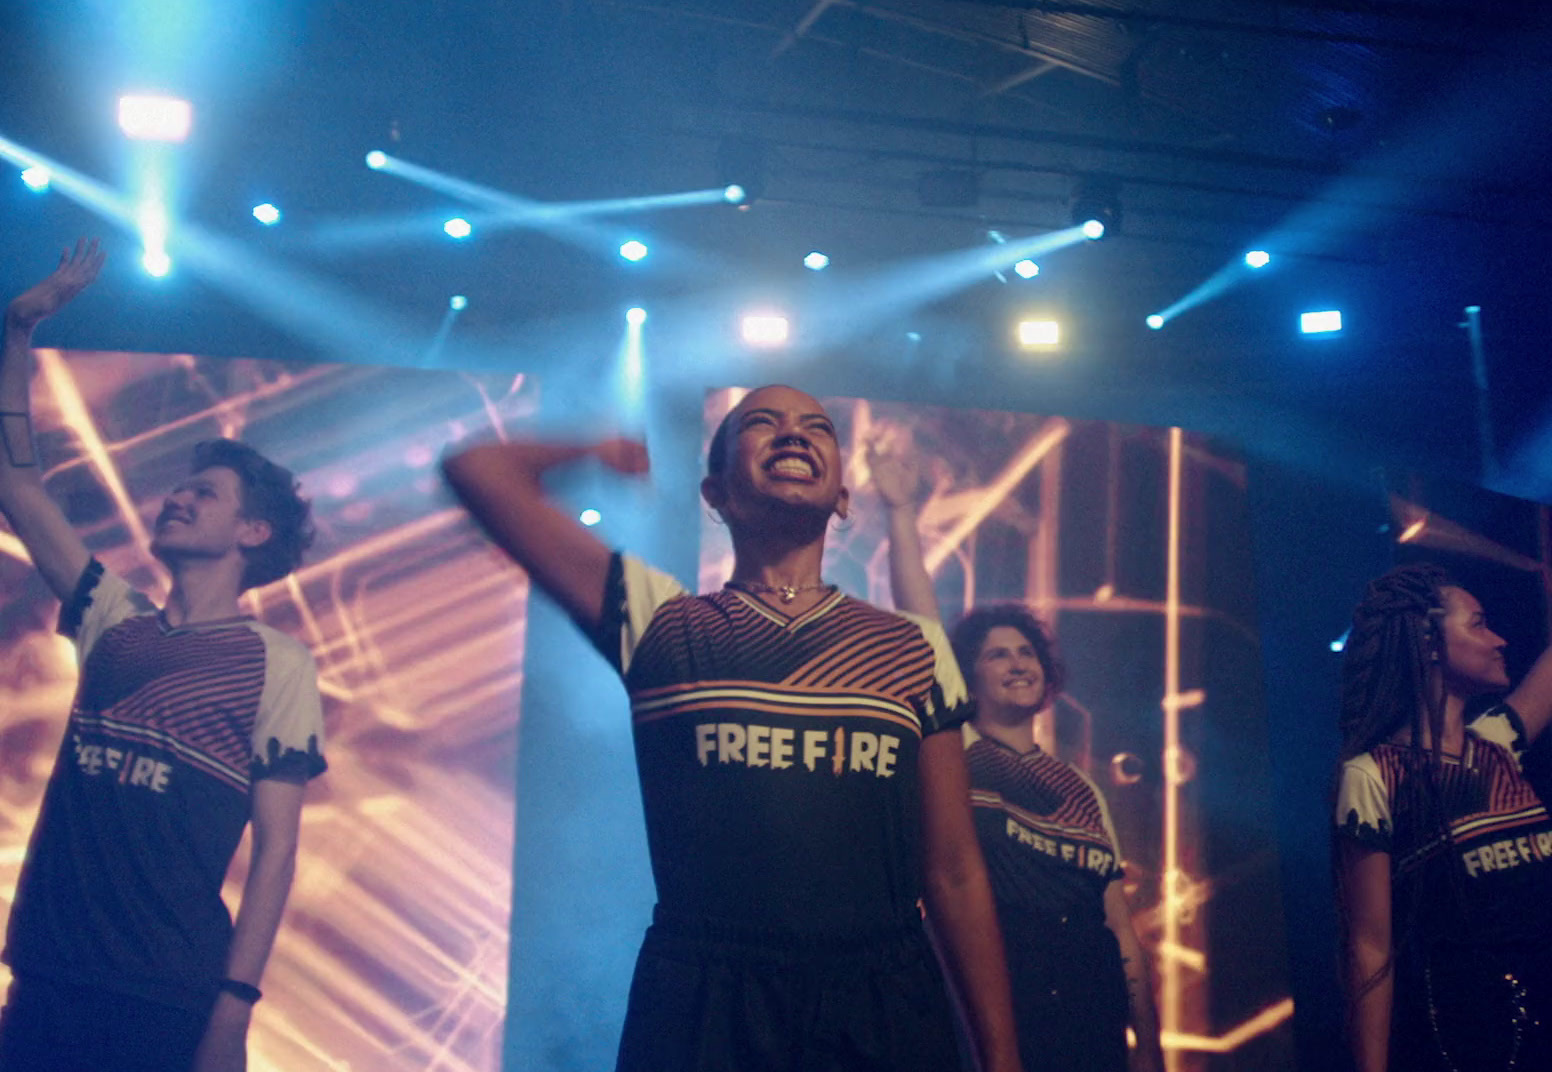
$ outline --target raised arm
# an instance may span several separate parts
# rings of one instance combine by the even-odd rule
[[[1390,855],[1344,838],[1340,840],[1338,861],[1341,898],[1347,915],[1346,983],[1349,1036],[1356,1072],[1386,1072],[1394,981],[1393,977]]]
[[[983,860],[970,814],[969,797],[970,789],[961,736],[956,730],[931,734],[922,743],[919,764],[921,778],[928,917],[950,977],[966,1015],[980,1068],[985,1072],[1017,1072],[1021,1067],[1001,934]]]
[[[888,526],[890,578],[894,604],[896,609],[938,620],[939,613],[932,581],[926,570],[919,534],[916,498],[919,485],[919,473],[913,459],[901,452],[879,452],[872,443],[868,445],[868,461],[873,483],[885,507]]]
[[[1530,670],[1506,698],[1520,716],[1527,738],[1527,744],[1536,740],[1552,719],[1552,645],[1549,645],[1540,655]]]
[[[71,595],[89,559],[89,553],[57,504],[45,492],[33,435],[30,397],[32,335],[38,324],[58,311],[95,279],[105,258],[96,241],[82,240],[71,250],[65,250],[54,273],[14,299],[6,309],[0,352],[0,509],[53,593],[63,601]]]
[[[648,471],[646,446],[634,440],[611,439],[591,444],[565,445],[529,441],[485,444],[448,457],[443,463],[443,472],[456,495],[494,541],[527,572],[532,580],[587,630],[597,624],[601,613],[611,553],[590,531],[547,498],[540,479],[548,470],[592,457],[620,473],[638,475]]]

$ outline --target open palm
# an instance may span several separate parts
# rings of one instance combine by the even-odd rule
[[[96,278],[105,259],[105,254],[96,239],[88,241],[84,238],[77,241],[73,250],[68,248],[62,253],[59,265],[52,274],[14,299],[6,311],[10,321],[28,329],[57,312]]]

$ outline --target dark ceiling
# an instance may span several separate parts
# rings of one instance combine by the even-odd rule
[[[162,82],[196,101],[196,135],[181,151],[181,218],[237,241],[295,292],[339,297],[340,318],[372,320],[355,350],[226,279],[192,269],[156,283],[137,273],[132,235],[111,236],[118,272],[45,343],[397,362],[431,338],[451,292],[471,299],[440,360],[587,380],[615,336],[622,302],[652,305],[654,373],[688,387],[748,378],[795,378],[817,390],[1188,423],[1285,456],[1403,462],[1470,476],[1480,463],[1464,306],[1480,304],[1503,487],[1552,495],[1552,453],[1536,446],[1552,398],[1546,364],[1552,58],[1545,9],[1532,4],[1413,0],[995,3],[914,0],[451,3],[349,0],[334,4],[79,0],[12,7],[0,54],[0,135],[115,185],[127,179],[123,143],[111,126],[111,99],[124,85]],[[958,292],[878,315],[840,346],[798,356],[772,374],[705,327],[752,294],[808,305],[841,302],[884,266],[1066,226],[1075,183],[1099,180],[1118,192],[1124,218],[1118,236],[1054,255],[1034,282],[980,278]],[[760,167],[764,190],[746,212],[716,205],[596,219],[568,232],[489,225],[458,245],[437,230],[456,201],[362,166],[371,147],[532,201],[579,201],[702,190],[727,180],[730,156]],[[9,255],[1,282],[13,291],[45,268],[60,240],[99,225],[55,192],[40,198],[9,181],[0,186]],[[1061,309],[1074,325],[1066,354],[1036,367],[1008,352],[1005,321],[1028,303]],[[1256,245],[1278,254],[1272,268],[1152,334],[1141,323]],[[1313,302],[1341,304],[1351,327],[1318,347],[1292,333],[1293,315]],[[926,205],[923,174],[960,172],[960,205]],[[625,232],[647,236],[658,252],[640,267],[624,266],[612,252]],[[283,226],[262,233],[246,213],[265,198],[285,208]],[[815,247],[835,259],[825,277],[807,277],[798,260]],[[417,220],[364,241],[356,224]]]

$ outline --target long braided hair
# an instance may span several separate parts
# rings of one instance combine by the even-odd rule
[[[1414,987],[1420,977],[1433,1004],[1424,914],[1435,915],[1443,903],[1454,903],[1450,917],[1464,927],[1468,945],[1475,947],[1462,879],[1453,864],[1456,853],[1449,817],[1468,801],[1485,796],[1486,784],[1474,774],[1442,759],[1446,688],[1442,671],[1446,656],[1443,620],[1446,613],[1443,589],[1456,585],[1440,566],[1418,563],[1395,568],[1369,583],[1353,615],[1341,675],[1341,759],[1344,762],[1392,740],[1399,731],[1409,730],[1407,774],[1397,786],[1392,819],[1412,830],[1409,844],[1433,844],[1431,851],[1410,866],[1423,868],[1403,888],[1393,886],[1393,949],[1410,965],[1406,970]],[[1344,948],[1352,941],[1342,869],[1336,869]],[[1388,963],[1370,978],[1356,982],[1359,995],[1375,986],[1393,970]],[[1448,1067],[1454,1067],[1434,1023],[1434,1040]],[[1425,902],[1433,902],[1435,912],[1425,910]]]
[[[1443,676],[1433,672],[1444,657],[1442,622],[1445,612],[1442,589],[1455,584],[1441,567],[1419,562],[1398,567],[1370,582],[1354,613],[1342,664],[1340,718],[1341,760],[1350,759],[1374,748],[1407,727],[1414,747],[1421,749],[1425,734],[1437,759],[1443,738],[1445,698]]]

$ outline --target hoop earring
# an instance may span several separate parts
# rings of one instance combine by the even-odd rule
[[[713,524],[725,527],[726,523],[716,511],[708,506],[703,508],[706,516]]]
[[[840,519],[832,518],[830,525],[831,529],[838,533],[848,532],[853,526],[855,522],[853,516],[848,516]]]

